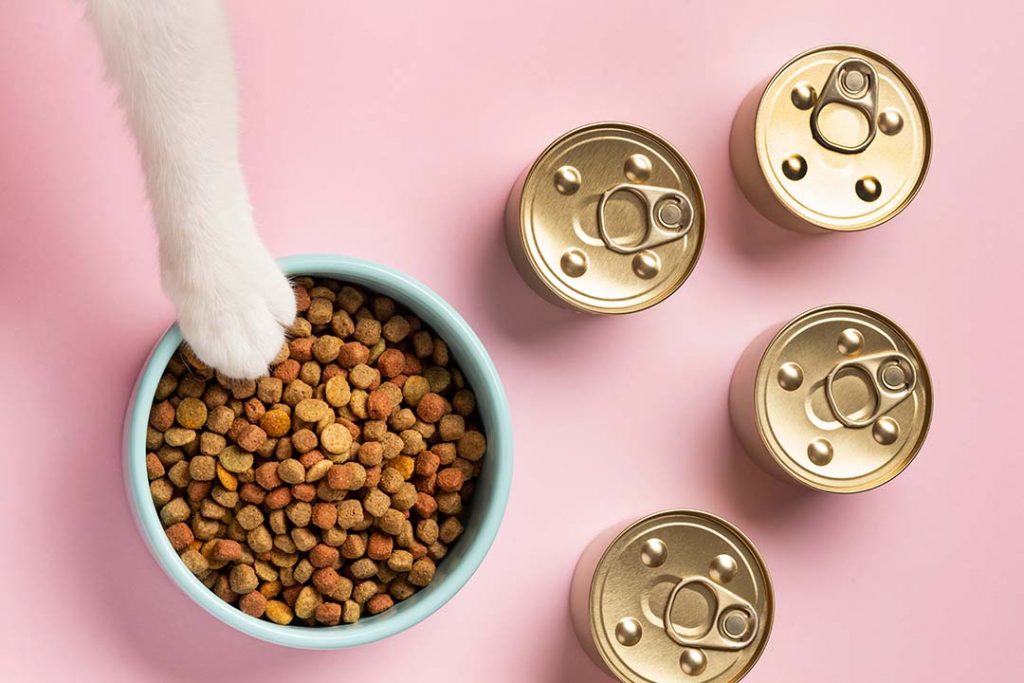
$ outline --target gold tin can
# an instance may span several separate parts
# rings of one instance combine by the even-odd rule
[[[772,625],[774,606],[772,586],[763,558],[750,541],[734,526],[711,514],[687,509],[661,512],[603,532],[588,545],[577,563],[570,590],[570,609],[575,632],[585,651],[598,666],[624,683],[661,683],[665,681],[692,681],[696,683],[729,683],[741,680],[754,665],[765,647]]]
[[[872,228],[892,218],[908,205],[922,185],[930,161],[932,138],[926,107],[915,85],[892,61],[874,51],[847,45],[829,45],[805,52],[792,59],[766,83],[754,88],[741,105],[734,120],[730,144],[732,167],[743,192],[758,211],[773,222],[789,229],[805,232],[849,232]]]
[[[826,492],[853,493],[868,490],[890,481],[909,465],[925,440],[932,413],[932,388],[927,368],[918,347],[897,324],[873,310],[851,305],[831,305],[811,310],[786,323],[774,326],[757,337],[744,352],[735,368],[730,388],[730,411],[735,430],[748,453],[771,474]]]
[[[569,132],[554,141],[517,180],[506,204],[505,238],[513,261],[526,282],[545,299],[560,305],[591,313],[619,314],[640,311],[667,298],[686,280],[700,256],[705,230],[705,201],[696,176],[686,160],[666,140],[638,126],[620,123],[594,123]]]

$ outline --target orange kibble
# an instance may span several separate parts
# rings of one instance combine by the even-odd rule
[[[388,462],[386,466],[399,472],[404,480],[408,480],[412,475],[414,471],[416,462],[413,458],[406,455],[399,455]]]

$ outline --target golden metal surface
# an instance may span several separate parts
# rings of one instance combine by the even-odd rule
[[[661,683],[667,681],[692,681],[696,683],[730,683],[742,679],[759,657],[770,634],[774,605],[771,583],[763,559],[748,539],[732,525],[708,513],[685,510],[661,512],[632,523],[610,543],[593,570],[588,601],[590,633],[598,655],[609,671],[624,683]]]
[[[705,204],[697,178],[684,158],[667,141],[635,125],[597,122],[562,135],[543,152],[512,191],[506,213],[506,236],[513,259],[527,281],[553,301],[587,312],[613,314],[638,311],[664,300],[685,281],[700,255],[705,229]]]
[[[931,129],[925,106],[915,86],[898,67],[882,55],[856,46],[832,45],[811,50],[792,59],[770,81],[758,101],[753,126],[755,159],[772,198],[791,215],[780,218],[778,212],[764,205],[767,193],[737,164],[750,164],[745,149],[737,150],[736,145],[749,145],[746,117],[737,115],[745,122],[742,130],[734,129],[733,152],[734,167],[748,197],[769,218],[794,229],[822,229],[830,231],[858,231],[876,226],[895,216],[913,199],[925,177],[931,153]]]
[[[760,438],[775,463],[796,480],[812,488],[833,492],[858,492],[882,485],[900,473],[917,454],[928,430],[932,409],[932,390],[926,365],[917,347],[900,327],[877,312],[856,306],[836,305],[811,310],[785,325],[765,347],[753,380],[754,415]],[[734,421],[746,418],[734,415]]]

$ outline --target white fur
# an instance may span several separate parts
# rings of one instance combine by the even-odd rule
[[[161,277],[164,290],[175,305],[183,336],[200,358],[230,377],[253,378],[263,374],[285,340],[284,330],[295,318],[295,300],[291,287],[263,245],[255,229],[248,194],[239,163],[236,85],[226,20],[220,3],[212,0],[88,0],[89,15],[99,37],[111,78],[120,86],[120,99],[139,147],[160,244]]]

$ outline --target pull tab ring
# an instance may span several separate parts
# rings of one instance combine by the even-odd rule
[[[839,363],[827,375],[825,385],[826,397],[831,410],[840,423],[849,428],[861,428],[871,425],[880,417],[910,396],[916,387],[918,373],[911,359],[902,353],[894,352],[886,352]],[[877,402],[875,409],[870,416],[859,420],[842,412],[838,405],[834,395],[833,385],[838,373],[847,368],[857,368],[870,378]]]
[[[663,614],[664,626],[667,636],[680,646],[732,651],[743,649],[752,642],[758,631],[758,616],[752,605],[744,599],[721,586],[703,577],[697,576],[683,577],[677,584],[670,595]],[[695,636],[680,633],[671,619],[671,614],[682,589],[698,583],[712,594],[714,601],[709,607],[713,613],[713,617],[708,623],[706,631],[702,634]]]
[[[810,117],[810,126],[815,140],[830,150],[846,154],[862,153],[870,144],[877,134],[878,78],[875,68],[865,60],[855,57],[844,60],[835,66],[829,75]],[[869,128],[866,138],[859,144],[852,146],[846,146],[830,140],[823,132],[819,125],[820,114],[827,105],[834,103],[850,107],[859,110],[867,119]]]
[[[627,255],[654,248],[683,238],[693,226],[694,214],[692,203],[687,196],[675,189],[623,183],[610,188],[603,193],[599,202],[597,212],[598,231],[606,247],[615,253]],[[629,192],[638,197],[646,206],[647,222],[643,240],[637,245],[624,245],[615,241],[607,232],[605,218],[606,205],[611,196],[620,191]]]

